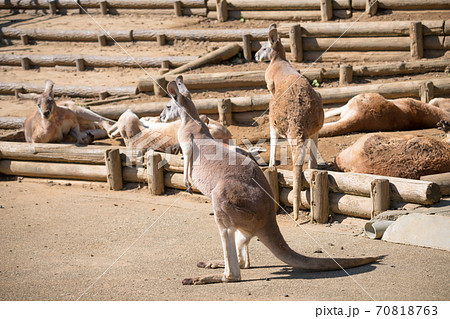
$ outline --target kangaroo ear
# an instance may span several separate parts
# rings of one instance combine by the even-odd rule
[[[182,75],[178,75],[175,81],[178,87],[179,92],[184,95],[190,95],[189,91],[188,90],[184,84],[183,80],[183,76]]]
[[[179,91],[177,85],[175,81],[172,81],[168,83],[167,88],[168,93],[174,98],[176,98],[179,93]]]
[[[50,80],[46,80],[45,84],[44,93],[46,93],[53,97],[54,97],[53,89],[54,85],[54,83]]]
[[[269,28],[269,42],[273,45],[278,39],[278,34],[276,26],[276,24],[271,24]]]

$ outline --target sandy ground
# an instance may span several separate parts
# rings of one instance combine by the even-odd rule
[[[351,277],[343,272],[312,273],[295,270],[284,265],[256,240],[250,244],[252,268],[242,272],[243,282],[194,287],[181,286],[181,280],[186,277],[220,271],[197,269],[196,262],[221,258],[222,250],[208,199],[173,191],[166,196],[151,197],[145,189],[129,186],[128,190],[112,193],[94,183],[90,186],[64,186],[0,180],[0,300],[123,300],[402,300],[449,300],[448,264],[450,260],[449,252],[424,248],[373,241],[361,236],[363,220],[341,217],[342,223],[328,227],[308,224],[298,227],[287,215],[279,215],[278,220],[286,239],[295,250],[310,256],[325,257],[327,252],[333,256],[387,255],[380,263],[347,271]],[[108,29],[176,28],[191,29],[267,27],[272,21],[232,21],[221,24],[201,17],[174,18],[172,12],[155,14],[147,12],[122,11],[120,16],[103,17],[93,10],[93,20],[87,16],[74,13],[53,17],[30,12],[15,15],[2,11],[0,15],[0,27],[80,29],[96,30],[99,24]],[[35,45],[24,46],[18,41],[11,41],[7,46],[0,46],[0,54],[83,54],[123,56],[128,54],[135,56],[202,55],[224,44],[188,41],[178,41],[159,48],[154,41],[100,47],[95,43],[40,42]],[[0,67],[0,82],[43,83],[45,79],[52,79],[55,83],[65,85],[126,86],[134,85],[147,73],[156,76],[158,69],[100,68],[84,72],[76,72],[74,67],[42,68],[25,71],[18,67]],[[254,143],[269,136],[268,119],[266,115],[253,124],[258,115],[252,114],[234,123],[229,129],[236,139],[247,138]],[[319,139],[319,152],[330,169],[335,156],[364,134],[353,134],[345,136]],[[376,17],[363,18],[359,21],[416,20],[449,19],[448,12],[397,13],[384,12]],[[10,96],[0,96],[0,116],[28,116],[35,108],[33,101],[20,101]],[[267,64],[247,63],[234,59],[218,66],[209,66],[190,72],[214,72],[264,70]],[[267,88],[262,87],[246,90],[193,91],[193,99],[267,94]],[[442,73],[431,73],[425,75],[362,79],[356,78],[353,85],[448,76]],[[436,128],[418,131],[389,133],[396,135],[412,134],[443,138],[444,134]],[[120,103],[140,103],[167,99],[141,94],[134,100]],[[337,63],[320,63],[313,67],[336,67]],[[337,86],[336,82],[323,82],[322,87]],[[295,66],[305,70],[310,64],[302,63]],[[88,100],[74,99],[81,104]],[[268,159],[268,152],[261,156]]]
[[[253,240],[250,245],[252,268],[242,271],[242,282],[201,286],[182,286],[181,279],[191,276],[221,272],[196,268],[197,261],[220,259],[222,255],[220,240],[211,212],[211,205],[204,197],[175,192],[166,196],[150,197],[145,188],[113,192],[93,186],[63,186],[11,181],[0,183],[0,243],[0,300],[124,300],[434,300],[448,300],[450,283],[448,275],[449,252],[432,249],[388,243],[360,236],[363,221],[346,217],[341,223],[328,226],[307,224],[300,227],[288,216],[279,214],[278,219],[283,235],[294,250],[309,256],[326,257],[327,253],[334,257],[386,255],[379,263],[349,270],[316,273],[294,270],[275,258],[260,242]]]

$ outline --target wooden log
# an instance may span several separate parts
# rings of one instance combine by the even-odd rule
[[[25,141],[25,139],[24,130],[22,129],[20,130],[18,130],[4,134],[3,133],[0,137],[0,141],[17,142],[21,142]],[[0,152],[0,157],[1,159],[2,155]]]
[[[174,12],[176,17],[181,17],[182,15],[182,5],[181,1],[175,1],[174,4]]]
[[[380,178],[389,180],[390,184],[391,199],[406,202],[429,205],[440,201],[441,195],[438,185],[430,182],[420,181],[409,179],[354,173],[347,173],[328,171],[330,191],[338,193],[342,193],[370,197],[371,182],[375,179]],[[279,179],[281,187],[292,186],[292,180],[293,176],[291,171],[279,170]],[[308,187],[311,180],[311,170],[308,169],[304,171],[304,180]]]
[[[378,0],[366,0],[365,3],[365,12],[368,16],[372,16],[376,15],[376,14],[378,7]]]
[[[190,70],[200,67],[207,64],[212,64],[221,62],[226,60],[232,57],[238,53],[242,47],[237,43],[231,43],[221,48],[209,53],[202,57],[194,61],[190,62],[167,73],[168,74],[178,74]]]
[[[330,211],[337,214],[341,214],[356,217],[370,219],[371,217],[372,204],[371,199],[359,196],[342,194],[343,193],[329,193],[329,205]],[[293,199],[293,192],[291,188],[282,188],[280,192],[280,202],[284,205],[292,207]],[[301,206],[306,209],[310,209],[310,191],[301,191]]]
[[[21,59],[21,65],[24,70],[29,70],[31,66],[31,64],[29,58],[25,57]]]
[[[222,125],[226,125],[227,126],[232,124],[232,114],[231,101],[228,97],[227,99],[218,99],[218,103],[217,106],[219,117],[219,121]]]
[[[98,42],[100,46],[107,46],[107,39],[106,35],[105,35],[101,34],[103,35],[98,35]]]
[[[423,10],[448,9],[448,1],[444,0],[429,0],[425,1],[407,0],[378,0],[378,7],[382,9],[397,10]],[[365,0],[352,0],[352,9],[363,10],[365,9]]]
[[[23,143],[15,142],[11,143],[3,142],[0,145],[0,154],[3,159],[26,161],[73,163],[88,164],[99,164],[104,165],[105,161],[104,155],[106,150],[111,146],[94,145],[90,145],[83,147],[78,147],[72,144],[42,143]],[[123,147],[118,147],[120,154],[123,166],[138,165],[143,163],[142,155],[144,151],[135,149],[134,150]]]
[[[162,161],[162,157],[159,153],[152,151],[154,150],[149,150],[146,155],[147,161],[148,188],[151,195],[159,195],[164,193],[164,175],[163,168],[161,165]]]
[[[103,91],[99,92],[98,96],[99,100],[105,100],[108,96],[108,92],[106,91]]]
[[[396,82],[366,85],[356,85],[348,87],[330,88],[322,88],[316,89],[322,96],[322,101],[324,105],[328,104],[345,103],[353,97],[359,94],[369,92],[378,92],[388,98],[413,97],[418,97],[419,86],[424,81],[418,80],[419,81]],[[116,105],[108,107],[104,106],[98,107],[91,107],[91,110],[107,118],[116,119],[124,112],[128,109],[130,109],[139,116],[155,116],[159,115],[165,106],[167,102],[151,102],[153,103]],[[250,97],[230,97],[232,112],[238,112],[265,111],[269,105],[271,98],[269,93],[264,95],[254,95]],[[200,114],[217,114],[217,109],[218,99],[210,98],[212,99],[202,99],[193,101]],[[450,81],[445,78],[438,79],[434,78],[433,81],[436,96],[448,95],[450,92]],[[0,81],[0,93],[13,89],[15,86],[7,85],[3,86]]]
[[[390,184],[388,179],[383,179],[377,178],[372,181],[370,185],[370,196],[372,200],[373,208],[371,218],[375,218],[379,214],[387,210],[389,210],[390,206]]]
[[[216,0],[216,10],[217,14],[216,14],[218,22],[224,22],[228,20],[228,7],[227,0]]]
[[[84,59],[80,58],[78,59],[76,59],[75,62],[77,71],[81,71],[79,72],[85,71],[86,68]]]
[[[164,34],[161,34],[157,35],[157,41],[158,45],[162,46],[166,44],[166,38]]]
[[[324,224],[328,222],[329,212],[329,196],[328,177],[328,173],[325,171],[318,171],[316,170],[312,172],[310,185],[311,187],[310,194],[311,222],[317,223]]]
[[[17,87],[15,88],[14,89],[14,95],[16,99],[20,99],[20,93],[21,95],[24,91],[22,87]]]
[[[290,43],[291,52],[294,58],[294,61],[299,62],[303,61],[303,50],[302,33],[300,24],[299,24],[292,26],[289,33]]]
[[[342,64],[341,66],[340,64],[339,81],[339,85],[342,86],[352,83],[353,75],[353,68],[351,64]]]
[[[30,43],[29,36],[25,34],[21,34],[23,35],[20,35],[20,38],[23,45],[28,45]]]
[[[328,49],[331,51],[391,51],[405,50],[406,51],[410,49],[410,41],[408,37],[397,37],[394,39],[391,37],[384,37],[364,38],[360,37],[354,38],[341,38],[338,42],[336,38],[321,38],[306,37],[302,38],[303,46],[304,51],[323,51]]]
[[[26,55],[0,54],[0,65],[21,66],[21,58],[27,57],[33,65],[45,67],[53,67],[57,65],[76,66],[77,60],[83,59],[86,67],[115,67],[152,68],[159,68],[164,61],[168,61],[174,67],[181,66],[198,58],[198,56],[170,56],[150,58],[146,57],[137,57],[133,58],[118,56],[105,56],[67,55],[63,54],[53,55]]]
[[[182,173],[168,172],[167,171],[164,175],[164,185],[167,187],[184,190],[186,190],[186,186],[184,184],[184,178]],[[195,192],[200,193],[200,192],[196,187],[192,186],[192,191]]]
[[[434,86],[432,81],[427,81],[422,83],[421,82],[419,89],[419,95],[422,102],[427,103],[434,98]]]
[[[446,59],[442,60],[424,61],[401,62],[382,64],[377,64],[361,66],[354,66],[353,71],[353,76],[361,76],[365,77],[393,75],[412,74],[417,74],[431,72],[440,72],[444,71],[446,67],[450,64],[450,60]],[[325,69],[323,73],[323,78],[336,78],[336,72],[332,69]]]
[[[439,185],[442,195],[450,195],[450,172],[446,173],[444,173],[431,175],[421,176],[420,179],[421,180],[435,183],[435,184]]]
[[[243,52],[244,58],[247,62],[251,62],[253,60],[252,57],[252,47],[251,40],[252,42],[251,35],[247,34],[245,35],[243,35]]]
[[[109,11],[108,13],[108,2],[106,1],[100,1],[99,6],[100,4],[100,8],[102,15],[108,15]]]
[[[48,2],[49,8],[51,15],[56,15],[57,13],[57,1],[55,0],[51,0]]]
[[[102,92],[106,92],[110,95],[134,95],[138,93],[137,87],[130,87],[126,86],[118,87],[105,87],[83,86],[72,86],[54,85],[54,94],[57,96],[62,96],[62,95],[74,97],[97,97]],[[44,90],[44,84],[13,83],[0,82],[0,94],[14,94],[14,89],[19,88],[23,88],[23,93],[42,93]]]
[[[422,23],[420,22],[411,22],[410,27],[410,45],[411,57],[415,59],[419,59],[423,57],[423,38]]]
[[[257,1],[251,0],[227,0],[230,9],[246,11],[264,11],[262,10],[270,11],[277,10],[281,11],[304,10],[320,10],[320,3],[316,0],[301,0],[303,1],[293,0],[276,1],[270,0],[261,0]],[[351,9],[350,2],[347,0],[334,0],[332,4],[334,9]],[[208,10],[212,11],[216,11],[215,1],[208,1],[207,6]]]
[[[32,162],[9,160],[2,159],[4,160],[0,160],[0,173],[7,175],[41,177],[53,178],[72,179],[99,181],[106,181],[106,166],[102,165],[71,164],[65,163],[34,162]]]
[[[250,11],[228,10],[228,20],[238,20],[242,18],[246,20],[248,19],[271,20],[277,20],[300,21],[318,21],[321,19],[321,15],[320,11]],[[343,18],[348,18],[351,14],[346,10],[337,10],[333,12],[335,13],[336,17]],[[216,12],[209,12],[206,18],[212,19],[216,19]]]
[[[165,78],[166,77],[157,77],[153,79],[153,90],[156,96],[164,97],[168,94],[166,92],[167,82]]]
[[[110,190],[120,190],[123,188],[122,169],[120,154],[119,149],[109,149],[105,151],[105,162],[107,174],[107,182],[109,186]]]
[[[272,199],[275,203],[275,208],[277,212],[279,209],[279,189],[278,176],[278,172],[276,167],[268,167],[263,169],[263,172],[271,188],[272,192]]]
[[[333,17],[333,13],[332,0],[320,0],[321,18],[322,22],[324,22],[332,20]]]
[[[25,118],[23,117],[0,117],[0,129],[18,129],[23,128],[23,124],[25,120]]]

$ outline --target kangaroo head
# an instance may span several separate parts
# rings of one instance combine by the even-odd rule
[[[55,109],[56,105],[54,98],[53,88],[54,84],[51,80],[47,80],[45,83],[45,88],[43,93],[34,97],[36,101],[38,109],[43,119],[49,119],[53,113],[54,109]]]
[[[277,57],[286,60],[286,55],[285,50],[283,46],[279,37],[276,24],[271,24],[269,28],[268,37],[268,42],[261,47],[257,54],[261,51],[261,57],[268,59],[264,61],[275,59]],[[255,58],[256,60],[256,55]]]
[[[188,107],[191,103],[193,105],[190,94],[183,82],[183,78],[180,74],[175,80],[168,83],[167,87],[167,91],[170,95],[171,99],[166,106],[160,115],[161,121],[164,122],[168,122],[173,121],[181,117],[182,112],[184,112],[184,108]]]
[[[261,47],[257,52],[255,55],[255,58],[256,62],[263,62],[270,61],[270,56],[272,52],[271,45],[269,41],[268,41],[264,43],[263,43]]]

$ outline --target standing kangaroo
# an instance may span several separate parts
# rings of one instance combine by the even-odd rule
[[[249,240],[256,236],[280,260],[294,267],[303,269],[321,271],[355,267],[377,261],[378,257],[332,259],[312,258],[301,255],[289,248],[281,233],[276,220],[276,212],[271,189],[264,175],[256,163],[213,139],[206,126],[201,120],[189,93],[183,82],[182,76],[178,76],[176,80],[169,83],[166,89],[172,97],[161,116],[163,120],[170,120],[181,117],[181,125],[178,131],[178,139],[184,155],[184,178],[186,186],[190,188],[192,184],[196,187],[205,195],[211,198],[216,223],[218,227],[222,243],[224,256],[224,262],[200,262],[197,267],[206,268],[213,268],[223,264],[225,268],[223,275],[213,275],[188,278],[183,280],[184,285],[240,281],[240,268],[250,268],[248,249]]]
[[[324,114],[321,96],[312,87],[307,80],[295,70],[287,60],[285,50],[278,36],[276,25],[272,24],[269,28],[269,40],[268,45],[264,45],[257,53],[257,60],[262,61],[269,57],[270,63],[265,72],[265,78],[268,88],[272,95],[269,107],[270,135],[270,157],[269,166],[274,166],[276,159],[276,146],[278,137],[287,138],[291,148],[292,155],[294,179],[293,186],[294,195],[293,202],[294,219],[298,218],[301,184],[302,167],[305,155],[305,142],[312,138],[313,144],[310,150],[309,168],[317,168],[317,149],[318,133],[324,123]]]

